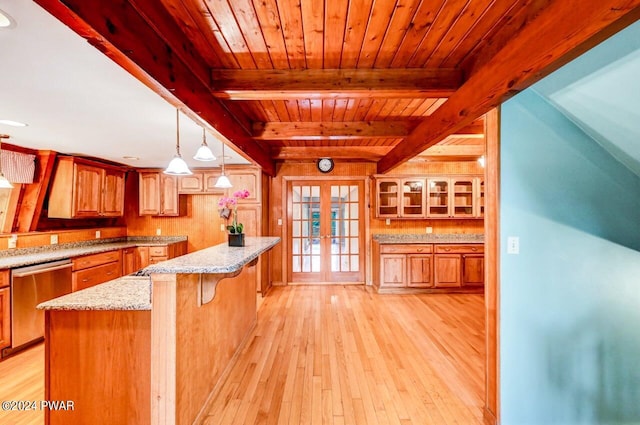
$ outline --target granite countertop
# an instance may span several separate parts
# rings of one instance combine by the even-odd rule
[[[139,274],[148,275],[155,273],[227,273],[234,272],[242,268],[246,264],[257,258],[261,254],[279,243],[281,239],[278,237],[245,237],[245,247],[229,247],[226,243],[218,245],[148,266],[139,272]]]
[[[138,310],[140,311],[151,310],[151,279],[147,276],[125,276],[48,301],[40,304],[37,308],[44,310]]]
[[[0,251],[0,269],[12,268],[53,261],[125,248],[140,246],[155,246],[187,241],[187,236],[154,236],[152,237],[129,237],[106,239],[56,245]]]
[[[246,237],[246,247],[230,247],[225,243],[178,257],[152,265],[138,272],[136,276],[125,276],[39,304],[38,309],[52,310],[151,310],[152,296],[151,273],[230,273],[238,270],[281,241],[279,237]]]
[[[372,239],[382,244],[392,244],[425,243],[484,243],[484,234],[433,234],[374,234]]]

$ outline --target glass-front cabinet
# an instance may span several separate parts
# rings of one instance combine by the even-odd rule
[[[414,177],[405,176],[393,178],[392,177],[376,178],[376,217],[382,218],[482,218],[484,214],[484,178],[476,175],[468,175],[466,176],[436,176]]]
[[[450,209],[450,179],[443,177],[427,178],[428,191],[429,191],[428,199],[427,216],[433,218],[441,217],[445,218],[451,216]]]
[[[381,179],[377,181],[377,216],[383,218],[395,218],[399,217],[399,179]]]
[[[425,179],[402,179],[402,207],[401,216],[406,217],[410,217],[423,218],[425,215]]]

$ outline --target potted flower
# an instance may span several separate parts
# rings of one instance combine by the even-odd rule
[[[247,199],[251,193],[245,189],[234,192],[232,197],[227,197],[225,196],[220,199],[218,203],[220,217],[226,219],[227,221],[232,213],[232,223],[226,227],[228,231],[228,246],[245,246],[243,229],[244,228],[243,224],[237,222],[237,215],[238,199]]]

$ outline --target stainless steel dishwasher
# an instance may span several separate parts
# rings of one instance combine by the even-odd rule
[[[38,304],[66,294],[70,293],[72,288],[71,268],[73,263],[69,259],[12,269],[11,280],[11,316],[12,344],[10,352],[44,337],[44,312],[35,308]]]

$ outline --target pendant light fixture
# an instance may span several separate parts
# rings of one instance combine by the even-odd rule
[[[216,158],[207,144],[206,139],[206,132],[204,126],[202,129],[203,134],[202,137],[202,143],[198,150],[197,149],[196,155],[192,158],[199,161],[214,161]]]
[[[232,186],[232,185],[225,173],[225,152],[224,154],[225,144],[223,140],[222,145],[222,169],[220,177],[219,177],[214,186],[214,187],[219,188],[224,188],[224,189],[233,187]]]
[[[2,171],[2,148],[1,144],[2,138],[8,138],[8,136],[3,134],[4,135],[0,135],[0,188],[13,188],[13,186],[4,175]]]
[[[182,158],[180,154],[179,123],[179,109],[176,109],[176,154],[170,162],[168,166],[164,171],[165,174],[174,175],[191,175],[192,173],[188,167],[186,163]]]

